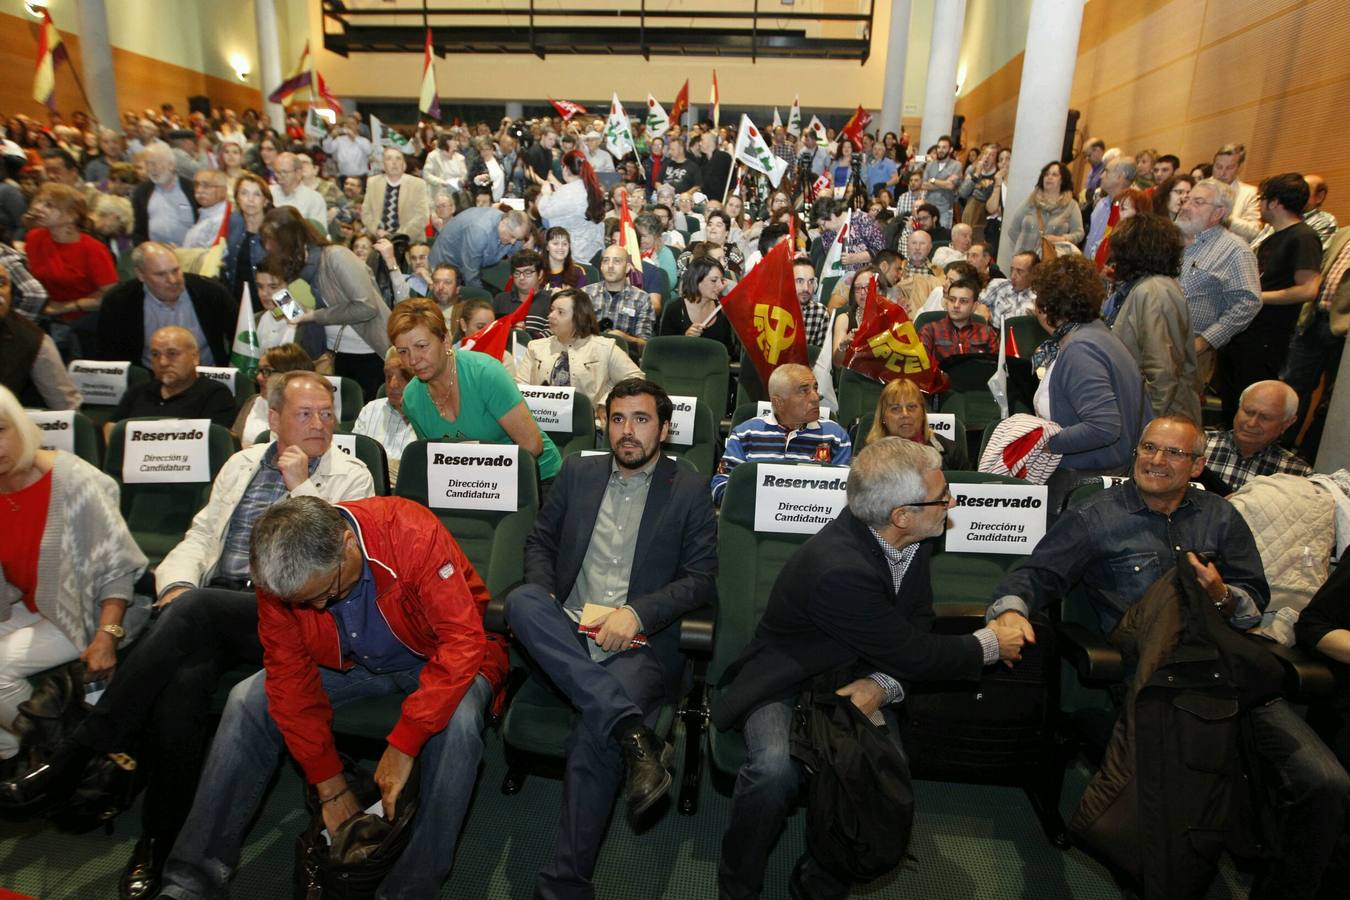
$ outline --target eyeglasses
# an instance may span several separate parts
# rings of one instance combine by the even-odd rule
[[[269,366],[260,366],[257,370],[257,374],[266,377],[270,377],[271,375],[276,373],[276,369]]]
[[[339,557],[335,580],[329,591],[319,597],[311,598],[291,598],[290,604],[300,606],[325,607],[339,596],[340,591],[342,568],[342,559]]]
[[[952,500],[952,496],[949,485],[938,498],[934,500],[907,504],[907,506],[914,507],[948,506]]]
[[[1169,461],[1177,461],[1197,459],[1204,454],[1190,452],[1176,447],[1162,447],[1151,442],[1140,442],[1135,451],[1136,455],[1142,455],[1147,458],[1154,457],[1160,450]]]
[[[335,421],[335,415],[331,409],[302,409],[294,411],[290,414],[292,419],[299,424],[307,424],[312,417],[317,416],[322,423],[329,424]]]
[[[1192,194],[1183,201],[1183,205],[1197,206],[1214,205],[1212,200],[1202,198]]]

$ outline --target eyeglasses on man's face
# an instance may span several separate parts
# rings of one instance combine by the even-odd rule
[[[1191,460],[1199,458],[1202,454],[1191,452],[1182,448],[1158,445],[1149,441],[1139,442],[1135,454],[1148,458],[1154,458],[1160,450],[1167,460],[1178,462]]]

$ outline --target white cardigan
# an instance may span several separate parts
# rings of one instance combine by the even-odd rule
[[[611,389],[618,381],[635,376],[642,377],[642,371],[612,338],[593,336],[576,341],[570,348],[564,348],[554,336],[529,341],[525,354],[516,367],[516,379],[519,384],[546,385],[558,357],[564,352],[568,352],[571,384],[589,397],[593,406],[598,406],[606,401]]]
[[[224,548],[230,520],[271,443],[262,443],[237,452],[226,461],[214,481],[208,502],[197,514],[185,536],[164,559],[155,570],[157,596],[173,584],[206,585],[214,574]],[[291,492],[291,496],[310,495],[332,502],[367,498],[374,494],[373,478],[365,464],[330,445],[312,476]]]

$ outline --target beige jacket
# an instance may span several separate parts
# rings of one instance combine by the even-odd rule
[[[396,233],[404,234],[415,240],[425,240],[430,211],[427,185],[424,179],[404,173],[399,183],[398,214],[399,223]],[[368,232],[373,235],[380,229],[383,213],[387,180],[385,175],[376,175],[368,180],[362,211],[362,220]]]
[[[516,367],[516,379],[519,384],[546,385],[556,362],[563,352],[569,353],[570,384],[589,397],[593,405],[597,407],[605,402],[612,388],[619,380],[644,374],[626,353],[609,337],[593,336],[577,341],[569,348],[564,348],[554,336],[529,341],[525,354]]]
[[[1155,416],[1183,415],[1195,422],[1202,420],[1198,396],[1193,387],[1196,377],[1196,358],[1186,300],[1176,279],[1164,276],[1151,276],[1138,281],[1125,300],[1112,329],[1136,361],[1145,379],[1146,393],[1151,402]]]
[[[234,454],[227,460],[214,481],[208,503],[197,514],[184,537],[155,569],[156,593],[160,596],[170,585],[181,584],[204,586],[211,580],[223,551],[230,520],[271,443],[259,444]],[[317,496],[330,502],[367,498],[374,494],[373,479],[365,463],[330,446],[312,476],[291,492],[292,496]]]

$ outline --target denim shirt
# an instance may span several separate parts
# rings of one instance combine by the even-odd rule
[[[1209,557],[1234,595],[1237,605],[1229,623],[1242,630],[1259,623],[1261,610],[1269,603],[1269,589],[1254,538],[1242,517],[1227,500],[1191,487],[1170,517],[1152,511],[1144,504],[1133,481],[1105,490],[1084,505],[1067,511],[1049,530],[1024,566],[1007,574],[995,590],[989,618],[1009,609],[1031,613],[1061,599],[1081,581],[1105,634],[1112,631],[1126,610],[1174,565],[1186,564],[1186,550]]]

